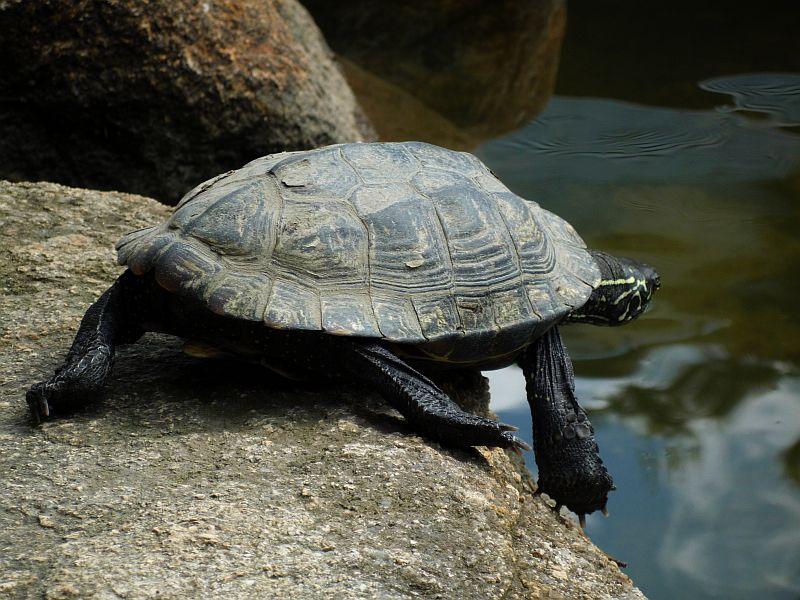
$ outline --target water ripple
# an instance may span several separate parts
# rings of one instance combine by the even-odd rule
[[[699,84],[702,89],[732,96],[735,106],[731,109],[759,112],[769,115],[773,124],[783,126],[800,126],[800,74],[786,73],[754,73],[714,78],[704,81]]]
[[[478,154],[490,164],[504,163],[499,170],[530,172],[529,180],[548,180],[609,182],[618,180],[648,182],[747,181],[783,178],[800,164],[800,137],[731,113],[680,110],[643,106],[606,99],[554,97],[540,118],[519,131],[480,147]]]

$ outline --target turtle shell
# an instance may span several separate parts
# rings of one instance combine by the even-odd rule
[[[153,270],[158,283],[167,290],[204,302],[214,313],[263,323],[274,328],[323,331],[332,334],[384,339],[393,343],[415,345],[435,359],[467,363],[508,355],[530,343],[574,308],[584,304],[601,277],[581,238],[566,221],[509,191],[475,156],[423,143],[355,143],[267,156],[204,183],[188,193],[165,224],[127,234],[117,245],[119,261],[138,275]]]

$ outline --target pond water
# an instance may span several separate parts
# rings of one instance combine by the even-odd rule
[[[565,327],[563,331],[575,363],[578,394],[591,414],[604,459],[618,486],[609,503],[611,518],[589,516],[587,532],[602,549],[629,564],[627,571],[644,592],[654,598],[796,598],[800,593],[800,327],[798,316],[800,248],[800,74],[755,73],[697,83],[717,93],[715,106],[703,111],[653,107],[616,100],[555,96],[535,122],[509,135],[483,144],[476,152],[511,189],[570,220],[590,246],[644,260],[660,269],[663,284],[652,310],[636,323],[622,328]],[[511,368],[489,373],[494,409],[502,420],[516,424],[530,438],[530,420],[521,371]]]

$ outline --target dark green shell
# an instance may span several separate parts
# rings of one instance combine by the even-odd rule
[[[447,361],[468,362],[507,355],[526,345],[588,298],[600,279],[598,269],[573,228],[561,218],[510,192],[475,156],[421,143],[340,144],[315,150],[269,155],[205,183],[186,194],[167,223],[126,235],[118,244],[119,261],[139,275],[154,269],[156,279],[165,289],[203,301],[215,313],[262,322],[274,328],[320,330],[333,334],[386,339],[391,342],[418,345],[425,353]]]

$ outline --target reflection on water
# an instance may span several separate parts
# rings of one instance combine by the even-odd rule
[[[800,435],[800,377],[785,377],[771,388],[752,391],[725,417],[714,414],[685,418],[680,431],[653,432],[649,420],[612,409],[592,413],[604,457],[620,489],[611,497],[611,519],[591,515],[587,530],[593,540],[608,552],[630,563],[628,571],[652,598],[750,598],[779,597],[800,592],[800,571],[796,558],[800,553],[797,525],[800,521],[800,498],[796,486],[782,477],[781,465],[775,458]],[[593,407],[605,404],[608,398],[660,392],[662,374],[657,374],[656,359],[647,358],[631,377],[609,379],[578,376],[577,391]],[[489,373],[493,394],[502,400],[499,415],[529,431],[530,421],[517,371]],[[680,356],[685,352],[696,354],[688,347],[664,351],[673,361],[702,366],[702,355]],[[575,368],[583,371],[584,363],[578,361]],[[648,370],[656,376],[648,382]]]
[[[601,449],[619,488],[610,500],[611,519],[589,518],[589,535],[606,551],[630,563],[629,573],[650,597],[780,598],[800,595],[800,483],[797,479],[800,438],[800,328],[797,318],[800,252],[800,136],[782,127],[798,125],[796,99],[797,75],[723,77],[705,82],[706,89],[729,94],[743,111],[666,109],[602,99],[555,97],[538,120],[515,133],[479,147],[478,155],[518,194],[536,201],[571,221],[591,246],[642,259],[660,268],[663,286],[652,311],[635,324],[618,330],[571,326],[564,332],[575,362],[578,393],[592,411]],[[490,374],[494,407],[504,420],[531,430],[521,373],[512,368]],[[752,110],[769,113],[770,119],[751,118]]]

